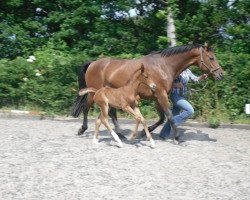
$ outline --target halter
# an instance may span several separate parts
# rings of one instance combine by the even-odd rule
[[[201,68],[203,64],[209,71],[209,74],[213,73],[221,68],[219,67],[215,68],[211,67],[212,66],[214,65],[211,63],[210,62],[210,67],[205,63],[203,58],[202,47],[200,47],[199,51],[200,49],[200,55],[201,59],[199,67]],[[210,59],[209,55],[207,55],[206,51],[205,53]]]

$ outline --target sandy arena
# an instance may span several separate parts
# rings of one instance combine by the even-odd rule
[[[182,126],[180,131],[184,133],[182,138],[187,141],[179,145],[174,145],[171,140],[163,141],[158,139],[159,128],[153,132],[156,143],[156,149],[151,149],[149,141],[143,140],[137,140],[133,142],[124,141],[124,148],[118,148],[113,140],[104,127],[101,125],[100,145],[92,144],[92,136],[94,129],[94,122],[90,121],[88,130],[84,136],[76,136],[77,131],[81,124],[79,120],[73,121],[43,120],[33,119],[0,118],[0,199],[7,200],[17,199],[24,200],[42,200],[46,199],[53,200],[73,200],[77,199],[88,200],[213,200],[250,200],[250,130],[244,129],[222,128],[215,129],[200,127]],[[124,134],[128,136],[130,130],[134,128],[134,121],[121,121],[121,125],[124,130]]]

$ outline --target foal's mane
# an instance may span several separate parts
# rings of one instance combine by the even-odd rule
[[[191,44],[187,45],[177,46],[161,50],[152,52],[149,54],[161,54],[161,56],[166,57],[172,56],[174,55],[183,53],[191,51],[193,49],[197,48],[204,47],[204,45],[198,44]],[[212,51],[213,50],[209,47],[208,46],[208,51]]]

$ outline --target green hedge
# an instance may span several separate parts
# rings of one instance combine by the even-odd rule
[[[76,56],[53,50],[43,50],[35,53],[34,55],[36,59],[34,62],[28,62],[26,58],[19,57],[13,60],[8,60],[4,59],[0,60],[0,107],[7,107],[22,108],[43,110],[44,111],[54,113],[66,113],[70,106],[71,106],[77,90],[77,71],[79,67],[85,59],[85,56],[79,55]]]

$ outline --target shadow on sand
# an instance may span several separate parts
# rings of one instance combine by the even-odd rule
[[[178,130],[180,133],[180,143],[182,143],[188,141],[204,141],[215,142],[218,140],[209,137],[209,134],[203,132],[199,130],[193,130],[182,128],[178,128]],[[127,139],[131,132],[131,130],[129,129],[125,129],[123,130],[122,131],[122,135],[125,136],[123,139],[121,137],[123,143],[132,145],[141,146],[145,146],[145,144],[143,143],[141,143],[141,141],[146,140],[146,136],[145,136],[141,138],[140,137],[132,141],[128,141]],[[99,132],[99,141],[100,143],[104,142],[105,143],[110,144],[110,142],[114,140],[110,133],[106,130],[103,130]],[[81,135],[80,137],[93,139],[92,138],[94,133],[94,131],[88,131]],[[157,134],[152,132],[152,136],[154,139],[155,140],[162,140],[159,136],[158,132]],[[173,138],[173,134],[171,133],[170,137],[167,139],[171,139]],[[140,134],[138,131],[138,136],[140,136]]]
[[[127,140],[131,132],[131,130],[129,129],[123,129],[121,134],[125,137],[124,138],[120,138],[124,144],[134,145],[138,147],[141,146],[147,146],[146,144],[142,143],[141,144],[141,140],[144,139],[143,140],[147,138],[143,138],[139,140],[137,139],[136,139],[132,141]],[[109,145],[112,145],[112,141],[114,141],[114,139],[111,134],[110,134],[108,130],[102,130],[100,131],[99,132],[99,142],[101,143],[105,143]],[[94,134],[94,131],[86,131],[84,134],[79,136],[79,137],[83,138],[87,138],[92,139]]]
[[[200,130],[193,130],[182,128],[178,128],[178,130],[180,134],[180,140],[181,142],[192,141],[204,141],[215,142],[218,140],[209,137],[209,134],[205,133]],[[173,134],[171,131],[170,137],[167,139],[171,139],[173,138]],[[157,141],[158,140],[162,140],[161,138],[156,136]]]
[[[209,134],[203,132],[199,130],[190,130],[182,128],[179,128],[179,129],[181,136],[181,140],[186,141],[194,141],[192,140],[201,141],[206,141],[215,142],[218,140],[209,137]]]

